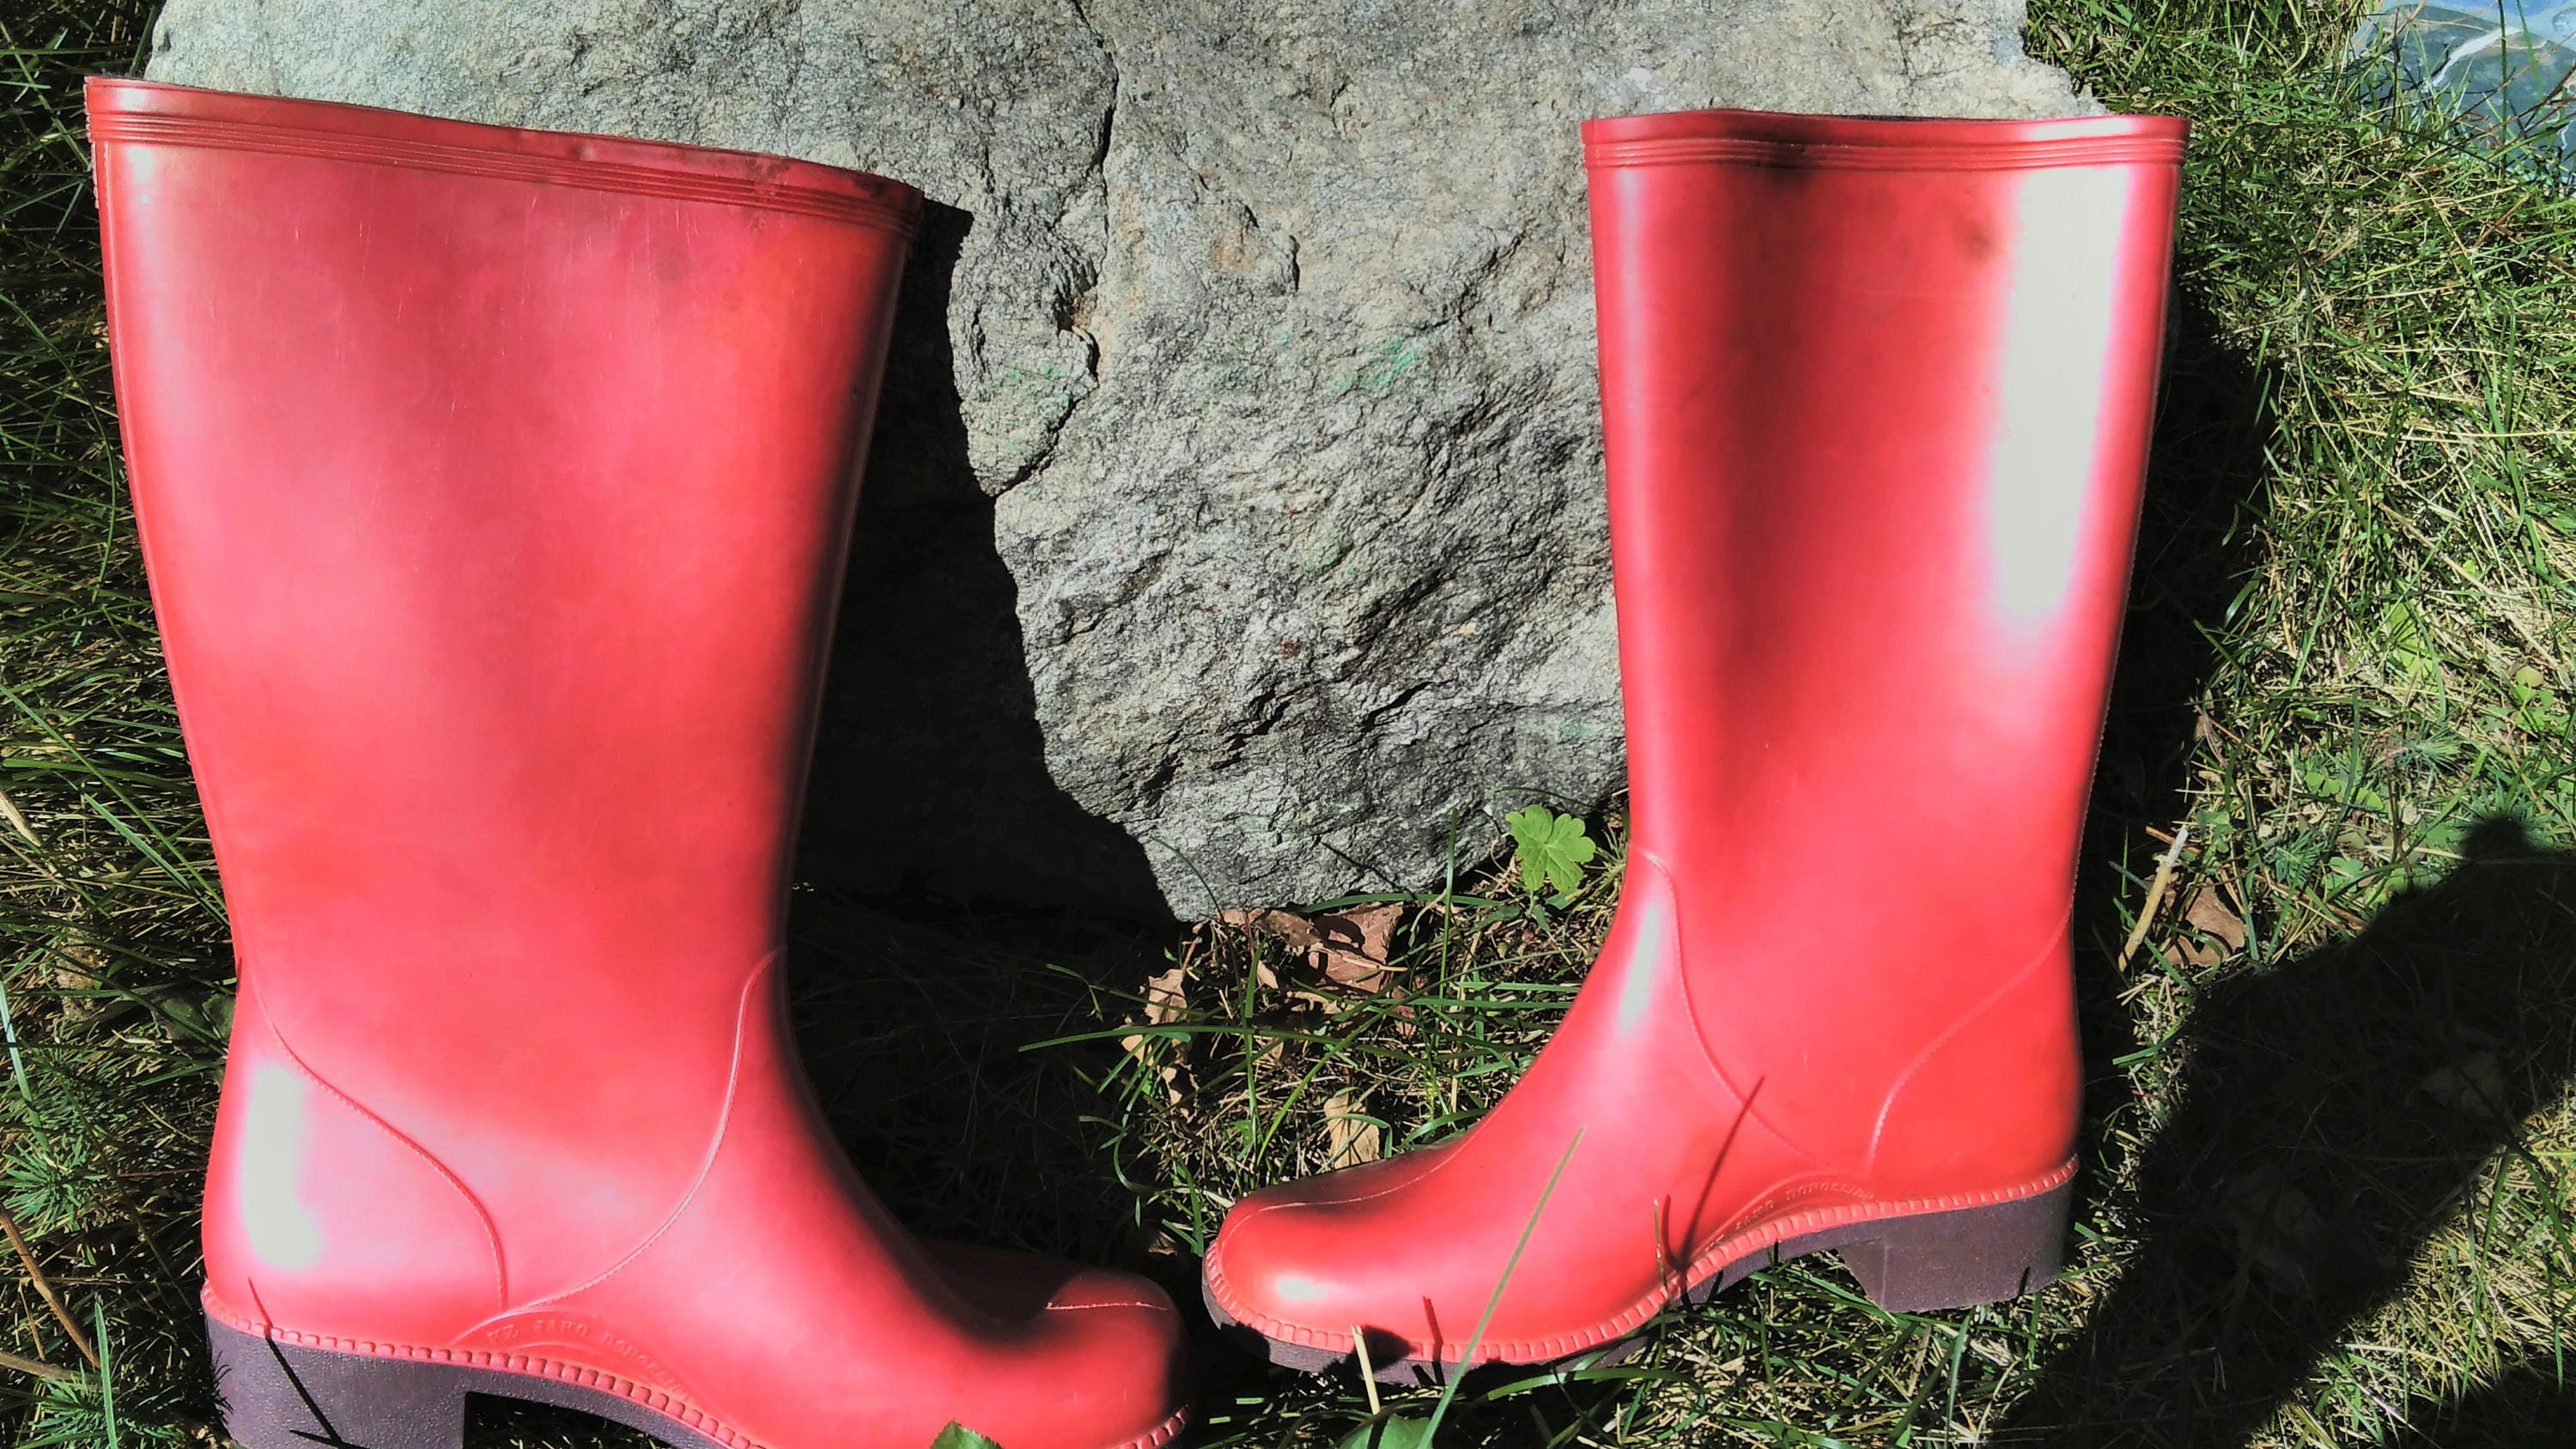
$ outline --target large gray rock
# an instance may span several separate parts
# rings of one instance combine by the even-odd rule
[[[1583,117],[1721,105],[1833,112],[2047,115],[2090,109],[2061,74],[2020,54],[2021,0],[1343,1],[1200,0],[170,0],[149,74],[177,82],[778,152],[902,177],[938,203],[913,265],[874,450],[808,829],[807,873],[832,882],[1185,913],[1437,881],[1447,857],[1489,849],[1499,813],[1535,795],[1595,802],[1622,772],[1578,126]]]

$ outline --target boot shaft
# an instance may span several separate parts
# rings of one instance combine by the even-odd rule
[[[1948,1142],[1959,1133],[1914,1122],[1966,1116],[1998,1150],[1997,1177],[2062,1163],[2073,1129],[2075,1069],[2066,934],[2073,861],[2110,678],[2152,418],[2183,123],[2135,116],[2024,123],[1879,120],[1709,112],[1587,125],[1611,518],[1636,851],[1671,881],[1694,1010],[1712,1054],[1769,1119],[1822,1159],[1881,1170],[1887,1141]],[[1930,1108],[1894,1100],[1908,1076]]]
[[[1705,113],[1590,123],[1589,143],[1611,510],[1638,840],[1677,869],[1726,858],[1727,838],[1758,817],[1766,851],[1858,887],[1888,849],[1908,850],[1979,811],[1978,854],[1991,860],[2002,828],[2011,863],[2063,883],[2098,730],[2139,498],[2161,336],[2180,147],[2180,123],[2129,117],[2022,125]],[[1772,850],[1782,831],[1820,837],[1814,852]],[[1795,763],[1830,758],[1854,778],[1827,780]]]
[[[230,909],[245,1002],[215,1176],[264,1151],[268,1207],[333,1199],[338,1186],[277,1184],[312,1133],[391,1134],[488,1207],[542,1196],[573,1209],[562,1232],[496,1211],[500,1248],[537,1283],[644,1231],[699,1167],[725,1103],[739,1035],[770,1002],[752,979],[777,948],[781,893],[861,454],[917,194],[896,183],[777,158],[471,125],[330,105],[97,80],[90,89],[118,389],[139,529],[178,704]],[[245,1209],[219,1191],[209,1205],[210,1247]]]

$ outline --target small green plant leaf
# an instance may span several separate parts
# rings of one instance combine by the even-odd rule
[[[2330,899],[2341,898],[2348,904],[2365,909],[2374,904],[2380,892],[2368,888],[2375,871],[2369,863],[2346,856],[2338,855],[2327,861],[2324,878],[2326,893]]]
[[[1404,1414],[1363,1424],[1341,1439],[1338,1449],[1430,1449],[1430,1421]]]
[[[1534,805],[1506,816],[1505,823],[1512,834],[1525,888],[1532,896],[1543,896],[1551,891],[1568,898],[1582,885],[1583,867],[1595,858],[1598,849],[1578,817],[1556,815],[1544,806]]]
[[[2389,661],[2407,682],[2422,684],[2438,680],[2441,673],[2440,664],[2420,613],[2409,603],[2400,601],[2388,605],[2381,614],[2380,631]]]
[[[934,1438],[928,1449],[1003,1449],[996,1441],[957,1422],[951,1421]]]

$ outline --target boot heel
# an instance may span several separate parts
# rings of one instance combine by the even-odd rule
[[[2047,1193],[2002,1204],[1887,1220],[1873,1238],[1846,1242],[1840,1248],[1842,1259],[1873,1303],[1893,1312],[1917,1312],[1999,1302],[2032,1292],[2054,1281],[2060,1270],[2074,1186],[2071,1182]]]
[[[227,1433],[245,1449],[461,1449],[470,1371],[447,1365],[335,1352],[276,1342],[208,1320],[219,1401]]]

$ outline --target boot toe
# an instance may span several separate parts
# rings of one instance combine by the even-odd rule
[[[1225,1317],[1278,1343],[1347,1352],[1352,1327],[1367,1316],[1364,1292],[1341,1259],[1348,1240],[1330,1209],[1275,1190],[1247,1197],[1227,1219],[1205,1262],[1204,1273],[1210,1306]]]
[[[1390,1257],[1401,1260],[1409,1243],[1407,1189],[1442,1164],[1448,1154],[1445,1146],[1264,1189],[1240,1200],[1225,1221],[1205,1263],[1205,1280],[1210,1306],[1275,1343],[1336,1355],[1351,1353],[1354,1328],[1368,1332],[1373,1350],[1423,1338],[1427,1325],[1419,1292],[1407,1313],[1391,1291],[1420,1285],[1396,1281],[1386,1270]]]
[[[1151,1449],[1179,1433],[1184,1399],[1183,1323],[1170,1297],[1158,1284],[1134,1275],[960,1244],[925,1244],[940,1273],[969,1305],[994,1323],[995,1330],[1026,1346],[1024,1387],[996,1381],[976,1417],[960,1421],[1007,1446],[1070,1449]]]
[[[1091,1273],[1069,1282],[1047,1303],[1044,1314],[1069,1359],[1065,1379],[1051,1386],[1040,1416],[1065,1442],[1149,1449],[1178,1435],[1185,1402],[1184,1325],[1170,1297],[1151,1282],[1119,1274]]]

